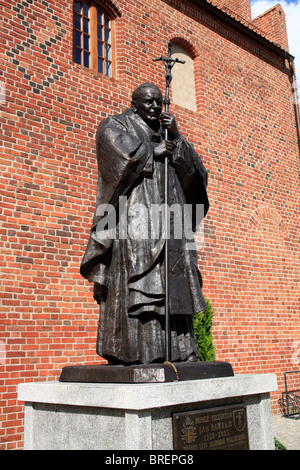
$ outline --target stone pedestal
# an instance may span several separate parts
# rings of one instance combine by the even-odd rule
[[[277,390],[276,374],[264,374],[260,375],[239,375],[232,377],[178,382],[139,384],[107,384],[44,382],[19,384],[18,399],[25,402],[25,449],[41,450],[87,450],[91,449],[114,450],[173,450],[172,414],[176,413],[213,408],[226,405],[241,404],[246,406],[249,443],[250,450],[267,450],[274,449],[274,438],[272,430],[270,399],[270,392]]]

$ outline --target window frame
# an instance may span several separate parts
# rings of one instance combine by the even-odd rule
[[[115,27],[114,20],[109,13],[97,3],[93,1],[86,0],[82,0],[81,3],[85,3],[89,5],[89,34],[84,33],[83,29],[79,30],[76,28],[75,21],[76,12],[75,9],[75,5],[76,1],[73,2],[73,60],[76,64],[86,68],[94,72],[105,76],[109,78],[115,78]],[[103,37],[103,49],[106,44],[110,44],[111,59],[106,59],[105,54],[101,57],[103,65],[103,72],[98,71],[98,47],[99,38],[98,37],[98,11],[103,18],[103,30],[105,27],[105,19],[109,21],[110,25],[110,43],[105,43],[105,37]],[[82,55],[85,51],[89,53],[89,66],[84,65],[84,55],[81,56],[81,63],[79,64],[76,59],[76,50],[80,50]],[[82,34],[81,47],[77,46],[75,39],[76,31],[78,31]],[[83,39],[84,35],[89,36],[89,50],[85,49]],[[111,63],[111,74],[106,74],[106,64]],[[83,9],[80,16],[83,17]]]

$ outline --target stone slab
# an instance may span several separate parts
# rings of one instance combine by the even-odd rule
[[[155,407],[162,407],[209,400],[218,400],[231,397],[253,395],[267,393],[277,390],[277,378],[275,374],[260,374],[256,375],[239,375],[224,378],[177,382],[141,384],[100,384],[78,383],[66,383],[54,381],[18,384],[18,397],[20,401],[30,402],[60,404],[78,406],[89,406],[105,408],[136,410],[149,409]]]

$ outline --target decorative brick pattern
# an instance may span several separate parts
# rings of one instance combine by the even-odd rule
[[[282,56],[205,8],[203,1],[154,0],[150,2],[117,0],[104,2],[115,17],[116,75],[112,80],[74,63],[72,57],[72,0],[12,0],[2,3],[0,62],[2,97],[1,118],[2,136],[0,164],[1,180],[0,244],[1,248],[0,365],[0,449],[22,448],[24,406],[17,401],[16,387],[19,382],[57,379],[64,365],[100,362],[95,353],[98,308],[92,297],[92,287],[79,275],[79,265],[87,242],[94,209],[97,174],[95,154],[95,133],[98,123],[109,114],[121,112],[128,106],[133,89],[143,81],[152,81],[164,88],[164,72],[161,65],[152,63],[152,59],[167,52],[168,39],[188,47],[195,61],[195,77],[197,92],[197,113],[178,106],[171,107],[182,132],[195,146],[209,171],[209,194],[211,205],[205,225],[205,245],[199,248],[199,263],[204,281],[204,292],[213,304],[215,315],[213,329],[217,359],[230,361],[236,373],[277,372],[280,393],[272,395],[274,412],[280,412],[276,402],[284,388],[283,371],[299,368],[298,346],[300,333],[299,312],[299,146],[293,104],[289,69]]]

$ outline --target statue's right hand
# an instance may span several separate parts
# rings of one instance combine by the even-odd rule
[[[157,160],[158,159],[168,156],[168,157],[172,157],[173,151],[175,147],[175,146],[173,142],[168,140],[163,140],[159,145],[155,146],[154,151],[154,156]]]

